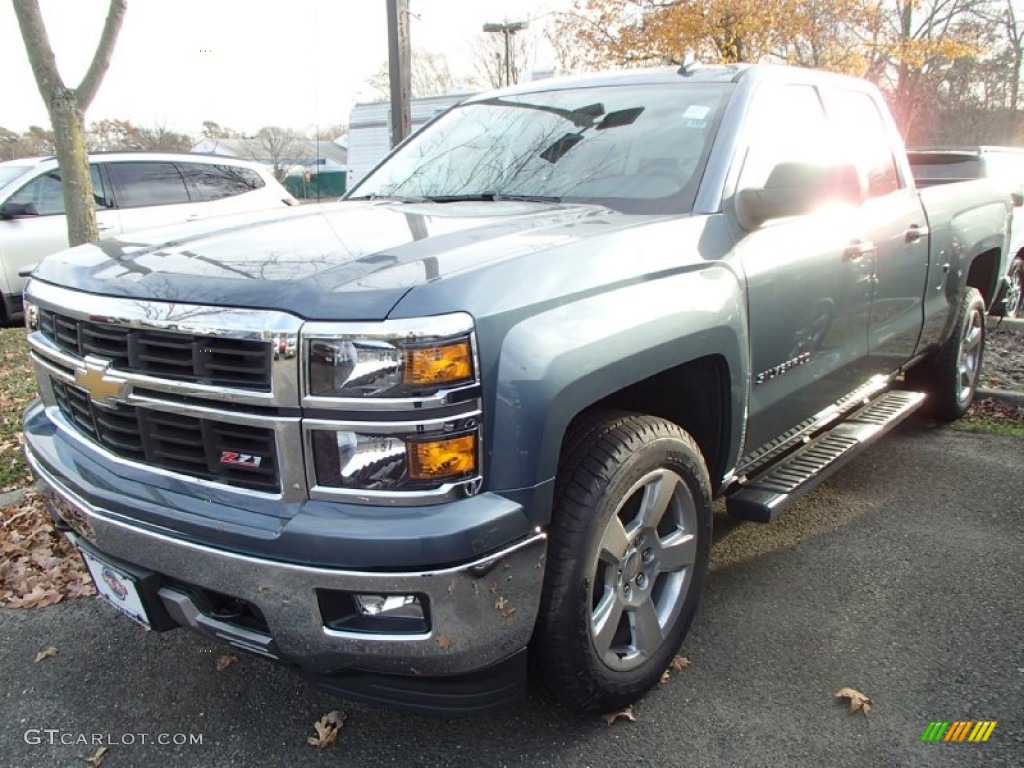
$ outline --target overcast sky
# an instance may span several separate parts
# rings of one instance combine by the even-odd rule
[[[143,125],[161,124],[178,131],[197,135],[206,119],[249,133],[271,124],[303,129],[346,122],[353,103],[380,98],[365,82],[387,58],[386,0],[128,0],[128,9],[109,70],[86,117],[86,123],[103,118],[122,118]],[[413,46],[446,54],[453,71],[472,72],[471,44],[485,21],[534,19],[534,29],[551,20],[545,13],[570,5],[568,0],[411,0],[411,37]],[[108,0],[40,0],[44,18],[65,84],[77,86],[89,62],[105,18]],[[0,103],[0,126],[20,132],[32,124],[48,126],[48,118],[29,66],[14,13],[9,0],[0,0],[0,72],[4,72]],[[549,49],[539,46],[537,68],[553,66]]]

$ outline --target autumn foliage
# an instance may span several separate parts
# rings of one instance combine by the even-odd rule
[[[575,0],[572,11],[559,17],[554,37],[560,49],[569,52],[577,69],[581,60],[589,68],[678,64],[690,58],[706,63],[771,62],[834,70],[871,79],[891,96],[897,121],[908,132],[928,109],[971,107],[1016,111],[1021,52],[1024,43],[1011,0]],[[985,103],[976,104],[981,93]]]

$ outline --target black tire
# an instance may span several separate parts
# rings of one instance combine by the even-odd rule
[[[709,476],[695,441],[679,427],[663,419],[624,412],[595,412],[583,418],[567,437],[557,477],[542,602],[533,646],[544,681],[553,695],[571,709],[581,712],[606,712],[631,704],[655,684],[680,646],[694,616],[707,571],[712,529]],[[641,523],[643,509],[651,513]]]
[[[1013,261],[1008,272],[1008,285],[1006,294],[1004,298],[1004,316],[1016,319],[1024,318],[1024,258],[1018,256]]]
[[[985,335],[985,305],[980,292],[974,288],[968,288],[961,302],[953,332],[948,340],[929,358],[907,372],[906,381],[908,388],[927,392],[926,412],[934,418],[945,421],[954,421],[965,414],[974,400],[983,361]]]

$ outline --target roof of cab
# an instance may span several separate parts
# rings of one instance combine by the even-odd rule
[[[470,97],[464,103],[487,100],[492,98],[559,90],[596,87],[688,82],[697,83],[735,83],[749,79],[785,79],[793,82],[806,83],[844,81],[870,87],[867,81],[846,75],[825,71],[779,64],[755,64],[738,63],[723,65],[688,64],[682,67],[668,67],[634,70],[621,70],[565,76],[527,82]]]

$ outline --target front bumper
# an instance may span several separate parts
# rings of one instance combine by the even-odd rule
[[[186,592],[169,587],[160,588],[160,598],[174,621],[215,636],[240,648],[296,664],[311,673],[330,674],[353,670],[402,675],[455,675],[477,671],[506,659],[527,645],[533,630],[541,588],[546,537],[541,531],[490,555],[459,566],[431,571],[387,572],[346,571],[261,559],[187,542],[117,520],[107,511],[90,504],[34,459],[30,448],[27,455],[44,493],[50,496],[58,510],[75,510],[79,519],[64,521],[77,532],[70,534],[73,539],[84,534],[89,544],[105,556],[153,571],[176,582],[191,584],[245,601],[261,611],[268,629],[266,634],[204,616]],[[327,629],[317,606],[316,589],[373,594],[425,594],[430,616],[430,630],[421,633],[385,635]]]

